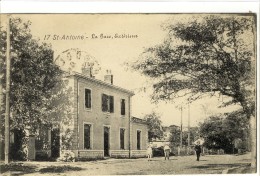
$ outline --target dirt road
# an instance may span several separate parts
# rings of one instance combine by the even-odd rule
[[[153,158],[151,162],[144,158],[138,159],[110,159],[97,161],[81,162],[68,163],[60,162],[32,162],[14,163],[21,166],[16,169],[16,170],[4,172],[4,175],[60,175],[74,175],[72,176],[81,175],[147,175],[170,174],[221,174],[223,170],[236,167],[249,165],[250,161],[250,154],[236,156],[234,155],[212,155],[202,156],[200,162],[196,161],[196,156],[185,156],[171,157],[170,160],[166,160],[162,157]]]

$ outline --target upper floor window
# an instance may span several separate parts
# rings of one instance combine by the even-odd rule
[[[102,94],[102,111],[104,112],[108,112],[113,113],[114,111],[114,98],[115,97],[104,94]]]
[[[125,115],[125,99],[121,99],[121,115]]]
[[[85,89],[85,108],[90,109],[91,107],[91,90],[89,89]]]

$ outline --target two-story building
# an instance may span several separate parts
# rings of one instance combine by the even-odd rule
[[[145,121],[132,116],[131,107],[131,98],[134,94],[132,91],[113,85],[113,76],[109,70],[104,76],[104,80],[97,79],[92,75],[93,69],[89,64],[89,57],[86,53],[82,52],[77,49],[65,50],[56,60],[56,63],[67,70],[65,78],[68,83],[68,90],[70,90],[70,118],[71,122],[67,124],[62,122],[58,128],[52,130],[51,132],[45,129],[39,131],[39,135],[38,140],[33,137],[30,138],[31,149],[29,151],[30,159],[35,159],[35,155],[45,153],[50,157],[58,157],[60,153],[69,150],[73,152],[76,158],[85,159],[111,157],[121,158],[138,157],[142,157],[146,156],[146,151],[148,140],[148,132],[147,125]],[[66,131],[70,133],[69,145],[64,148],[64,132]],[[40,146],[37,151],[37,144],[41,142],[43,138],[47,142],[49,147]],[[81,69],[81,73],[70,68],[71,64],[75,68],[77,63],[80,63]],[[62,103],[69,103],[69,102],[59,102]]]
[[[62,152],[69,150],[73,152],[78,159],[100,159],[105,157],[126,158],[133,157],[131,158],[145,157],[148,140],[148,130],[146,122],[142,119],[131,116],[131,98],[134,94],[133,92],[113,85],[113,75],[109,74],[105,75],[104,81],[98,80],[88,74],[88,70],[82,74],[74,72],[66,76],[72,91],[71,96],[72,122],[70,126],[65,125],[61,123],[59,129],[54,129],[51,131],[47,129],[40,129],[38,139],[31,135],[29,143],[29,159],[34,160],[35,158],[41,159],[41,157],[58,157]],[[57,134],[68,129],[72,132],[71,140],[72,145],[64,151],[62,146],[63,146],[62,134]],[[46,149],[42,145],[44,140],[45,142]]]
[[[113,75],[110,73],[104,76],[104,81],[95,79],[91,74],[90,70],[87,68],[80,74],[75,72],[69,75],[68,78],[73,86],[74,103],[73,106],[74,111],[73,116],[74,122],[72,151],[75,153],[76,157],[83,158],[102,158],[107,156],[118,157],[130,157],[134,150],[138,150],[145,155],[147,140],[147,128],[145,123],[140,123],[141,128],[133,128],[137,125],[131,124],[131,98],[134,94],[133,92],[113,85]]]
[[[73,90],[74,94],[74,117],[74,133],[72,149],[77,157],[100,157],[109,156],[119,150],[123,153],[129,148],[129,140],[130,130],[129,132],[131,112],[130,108],[131,98],[134,94],[133,92],[117,87],[113,85],[113,75],[105,75],[105,79],[103,82],[92,77],[86,70],[83,74],[73,73],[68,77],[74,86]]]

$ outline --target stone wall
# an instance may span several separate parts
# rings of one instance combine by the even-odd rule
[[[104,157],[104,151],[102,150],[79,150],[78,153],[78,160],[84,160],[99,159],[103,159]]]
[[[132,150],[131,153],[131,158],[141,158],[146,157],[146,150]]]
[[[110,157],[115,158],[129,158],[129,150],[111,150],[110,153]]]

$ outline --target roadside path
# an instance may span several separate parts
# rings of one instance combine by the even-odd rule
[[[60,176],[65,175],[71,175],[75,176],[88,175],[144,175],[173,174],[221,174],[223,170],[236,167],[244,167],[249,165],[250,161],[250,154],[249,154],[234,156],[236,155],[207,155],[201,157],[201,161],[197,162],[195,156],[184,156],[172,157],[168,160],[165,161],[163,157],[158,157],[151,159],[153,160],[148,162],[146,158],[136,159],[111,159],[95,161],[83,162],[66,163],[62,162],[26,162],[20,163],[21,167],[26,169],[19,171],[6,172],[2,175],[10,175],[8,174],[17,175],[58,175]]]

